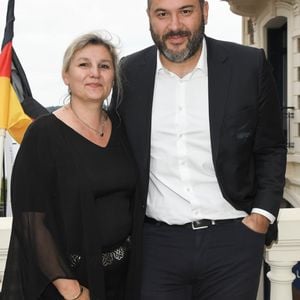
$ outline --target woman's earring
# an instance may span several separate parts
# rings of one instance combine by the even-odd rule
[[[103,107],[106,111],[108,109],[109,103],[108,98],[106,98],[103,103]]]

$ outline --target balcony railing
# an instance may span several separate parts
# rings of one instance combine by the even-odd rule
[[[7,254],[10,236],[12,222],[12,218],[10,217],[11,218],[5,217],[7,218],[0,217],[0,291],[2,284],[3,276],[5,265]]]
[[[271,284],[271,300],[293,300],[292,291],[292,283],[295,279],[295,275],[292,271],[293,266],[300,260],[300,208],[287,208],[280,210],[278,220],[279,231],[278,242],[274,243],[271,247],[266,249],[265,258],[270,267],[270,271],[267,275]]]
[[[285,106],[287,107],[282,107],[283,119],[283,126],[286,137],[287,147],[289,149],[293,149],[294,147],[294,143],[292,139],[292,133],[291,129],[292,125],[292,120],[294,117],[294,112],[295,108],[291,106]]]

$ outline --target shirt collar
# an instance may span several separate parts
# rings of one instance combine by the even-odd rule
[[[202,71],[200,72],[207,76],[207,47],[205,37],[203,39],[202,45],[202,49],[200,57],[197,64],[194,69],[194,70],[191,71],[190,74],[195,72],[197,70]],[[157,74],[163,71],[167,72],[168,73],[172,73],[164,67],[161,62],[159,52],[157,49],[157,61],[156,74]]]

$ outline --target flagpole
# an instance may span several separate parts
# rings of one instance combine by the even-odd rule
[[[0,195],[2,191],[2,184],[3,168],[4,151],[5,140],[6,134],[6,130],[2,128],[0,130]]]

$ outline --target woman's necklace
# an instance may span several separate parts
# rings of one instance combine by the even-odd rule
[[[105,111],[103,110],[102,109],[100,124],[100,129],[98,130],[92,127],[80,118],[78,114],[75,111],[72,106],[71,102],[70,101],[69,106],[70,108],[75,117],[85,126],[89,129],[91,130],[99,136],[102,137],[104,136],[104,130],[105,124],[108,118],[108,117]]]

